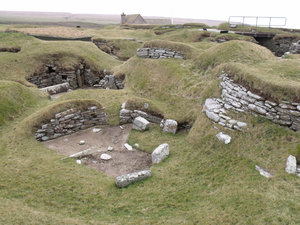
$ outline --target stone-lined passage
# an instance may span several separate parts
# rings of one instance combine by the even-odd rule
[[[184,55],[183,54],[176,51],[170,49],[156,48],[140,48],[138,49],[137,50],[137,56],[144,58],[162,59],[163,58],[171,58],[184,59]]]
[[[221,96],[224,103],[225,109],[232,109],[239,112],[250,112],[256,115],[259,115],[268,119],[272,121],[277,124],[281,125],[286,126],[295,131],[300,130],[300,103],[281,101],[273,102],[253,93],[242,86],[234,83],[232,79],[229,78],[228,74],[222,73],[220,77],[222,80],[220,86],[222,89],[222,94]]]
[[[45,141],[57,138],[61,136],[67,135],[75,132],[81,130],[94,126],[99,125],[103,125],[107,124],[107,118],[106,114],[103,109],[101,109],[96,106],[93,106],[88,108],[88,109],[84,111],[73,108],[67,110],[56,114],[49,122],[44,124],[36,131],[35,138],[39,141]]]

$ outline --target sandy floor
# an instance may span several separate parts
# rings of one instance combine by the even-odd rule
[[[142,170],[150,169],[152,162],[150,154],[137,150],[129,151],[123,146],[125,144],[132,126],[128,124],[123,126],[125,128],[121,130],[120,126],[97,126],[102,129],[99,133],[94,133],[92,128],[80,131],[70,135],[65,136],[49,141],[43,142],[47,147],[67,156],[91,148],[93,153],[90,155],[81,159],[84,164],[108,175],[109,176],[114,177],[125,174]],[[112,158],[108,161],[100,159],[102,153],[110,154]],[[80,140],[85,140],[85,145],[79,145]],[[113,147],[112,151],[107,150],[109,146]]]

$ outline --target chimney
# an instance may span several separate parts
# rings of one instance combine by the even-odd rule
[[[126,14],[125,16],[124,11],[121,15],[121,25],[125,24],[126,22]]]

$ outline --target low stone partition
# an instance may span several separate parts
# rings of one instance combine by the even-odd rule
[[[289,127],[291,129],[296,131],[300,130],[300,103],[281,101],[274,102],[268,100],[263,97],[253,93],[241,85],[236,84],[229,77],[226,73],[222,73],[220,77],[222,80],[220,86],[222,89],[222,95],[221,95],[225,110],[226,109],[232,109],[238,112],[250,112],[256,115],[259,115],[268,119],[272,121],[277,124]]]
[[[107,74],[107,71],[105,70],[98,72],[94,72],[83,63],[81,63],[73,69],[69,69],[61,68],[54,64],[48,64],[40,71],[35,73],[30,77],[27,80],[35,85],[39,88],[43,88],[56,85],[65,83],[69,83],[70,89],[73,89],[85,87],[105,88],[116,89],[123,89],[124,87],[123,79],[119,78],[115,78],[115,76]]]
[[[96,106],[92,106],[83,111],[73,108],[67,110],[56,114],[49,122],[44,124],[36,131],[35,138],[39,141],[45,141],[56,138],[73,133],[80,130],[86,129],[93,126],[99,125],[103,125],[107,124],[107,118],[106,114],[103,109],[101,109]]]
[[[131,110],[124,108],[126,107],[126,103],[123,103],[122,108],[121,106],[120,117],[120,124],[123,124],[132,123],[135,118],[140,117],[141,117],[145,119],[150,122],[158,124],[160,124],[163,119],[163,118],[156,116],[151,115],[143,111],[137,110]]]
[[[162,59],[163,58],[173,58],[184,59],[184,55],[183,54],[170,49],[156,48],[141,48],[137,49],[137,56],[144,58]]]

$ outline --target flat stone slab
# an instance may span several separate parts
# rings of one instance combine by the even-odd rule
[[[132,173],[119,176],[115,179],[116,186],[120,188],[122,188],[126,187],[131,184],[136,182],[147,178],[151,176],[152,176],[151,170],[143,170],[145,171],[141,171]]]

